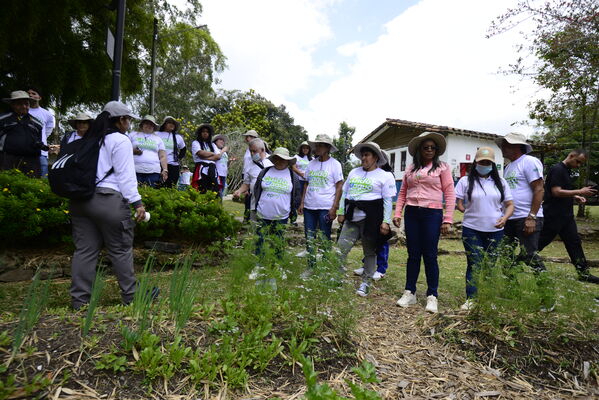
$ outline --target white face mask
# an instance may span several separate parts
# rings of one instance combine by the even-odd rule
[[[252,156],[252,160],[256,162],[262,161],[261,160],[261,158],[260,153],[254,153]]]

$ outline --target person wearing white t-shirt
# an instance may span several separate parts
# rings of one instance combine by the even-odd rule
[[[242,181],[244,181],[246,172],[252,165],[252,156],[249,147],[249,143],[254,139],[259,137],[258,133],[255,130],[251,129],[243,134],[245,142],[248,146],[244,154],[243,161],[242,177]],[[244,206],[245,206],[244,215],[244,223],[249,221],[251,216],[250,203],[251,197],[246,195]]]
[[[302,173],[295,173],[299,177],[301,193],[303,194],[304,187],[307,183],[306,176],[306,171],[309,163],[313,159],[311,155],[312,151],[310,145],[306,140],[299,145],[298,154],[295,156],[296,160],[295,168]]]
[[[476,271],[480,266],[485,254],[489,254],[489,259],[493,259],[493,253],[503,238],[504,234],[504,227],[508,219],[512,215],[514,208],[511,191],[505,179],[500,177],[495,163],[495,155],[493,149],[489,147],[480,147],[477,152],[468,176],[462,177],[458,182],[455,189],[458,210],[464,213],[462,224],[462,239],[467,258],[466,283],[466,301],[460,308],[468,311],[473,305],[473,299],[476,294],[476,286],[473,278]]]
[[[234,192],[234,198],[238,198],[244,194],[249,199],[250,215],[249,220],[256,222],[257,218],[255,208],[255,203],[253,193],[258,176],[263,169],[273,165],[271,161],[267,159],[266,146],[263,140],[258,138],[255,138],[249,142],[249,149],[251,154],[252,162],[251,164],[245,172],[243,178],[244,179],[242,184],[238,190]]]
[[[42,141],[44,145],[48,144],[47,140],[48,136],[52,135],[55,125],[55,119],[53,114],[39,104],[42,98],[40,92],[37,88],[30,87],[28,90],[30,97],[30,105],[29,114],[38,119],[43,124],[42,137]],[[48,173],[48,151],[42,149],[40,159],[41,173],[41,177],[47,177]]]
[[[268,159],[274,164],[261,170],[256,180],[253,190],[253,200],[256,211],[258,225],[257,230],[258,239],[256,247],[256,255],[259,257],[263,255],[263,245],[266,237],[276,238],[272,243],[276,256],[281,257],[284,247],[283,237],[286,225],[289,219],[296,211],[299,204],[300,195],[299,188],[299,181],[293,172],[291,168],[296,161],[294,157],[290,156],[286,148],[281,147],[274,150],[273,154]]]
[[[196,139],[192,143],[192,154],[195,165],[195,169],[191,185],[202,193],[209,191],[218,193],[219,187],[219,179],[216,167],[216,163],[221,157],[221,153],[217,146],[212,143],[212,138],[214,134],[214,129],[212,125],[205,123],[200,125],[196,131]]]
[[[82,112],[77,114],[75,118],[68,120],[69,125],[75,130],[64,135],[61,141],[61,147],[76,140],[82,139],[90,128],[94,120],[88,113]],[[61,150],[59,146],[57,150]]]
[[[186,149],[186,145],[184,139],[178,132],[180,125],[178,121],[173,116],[166,116],[158,130],[157,134],[163,141],[166,151],[167,161],[168,177],[162,186],[165,187],[173,187],[178,181],[180,170],[180,161],[185,157]]]
[[[72,223],[73,242],[75,247],[71,267],[72,282],[70,291],[73,308],[78,309],[90,301],[93,283],[96,276],[96,270],[99,253],[104,246],[118,280],[123,302],[128,305],[133,299],[136,288],[136,280],[133,265],[133,243],[135,222],[131,217],[130,204],[136,211],[136,218],[138,222],[145,220],[146,213],[137,184],[131,142],[124,133],[129,129],[132,118],[136,118],[128,107],[121,102],[113,101],[106,104],[102,113],[98,116],[87,135],[100,141],[100,147],[96,175],[98,183],[92,198],[85,200],[71,200],[69,210]],[[157,295],[157,289],[154,289],[151,296]]]
[[[158,126],[153,116],[147,114],[142,120],[139,126],[142,132],[133,132],[129,135],[133,148],[134,159],[137,178],[139,184],[147,185],[151,187],[156,188],[160,181],[164,181],[168,178],[167,161],[165,147],[163,141],[156,133]]]
[[[216,163],[217,173],[219,177],[219,194],[222,199],[225,194],[227,187],[227,179],[228,171],[229,155],[228,153],[229,149],[226,145],[227,138],[223,135],[216,135],[212,140],[221,153],[221,157]]]
[[[523,250],[517,257],[536,271],[542,271],[546,269],[538,254],[538,244],[543,225],[543,217],[542,202],[544,194],[543,166],[540,160],[527,154],[532,151],[532,146],[526,142],[526,138],[523,134],[511,133],[504,137],[496,139],[496,143],[500,146],[504,157],[511,161],[505,168],[503,175],[511,190],[514,204],[514,212],[505,224],[505,234],[507,238],[518,243]]]
[[[330,241],[332,224],[336,216],[342,191],[343,175],[341,164],[335,159],[330,156],[331,152],[337,151],[330,136],[323,134],[319,134],[314,141],[309,141],[310,146],[316,157],[309,163],[305,173],[306,179],[306,184],[303,189],[302,198],[298,212],[304,215],[304,226],[308,255],[308,266],[313,269],[316,259],[314,240],[320,230],[323,237]]]
[[[193,174],[190,171],[189,167],[185,165],[181,168],[181,172],[178,183],[178,190],[182,190],[182,191],[186,190],[190,187]]]
[[[338,211],[338,221],[343,226],[338,242],[341,257],[344,263],[347,255],[357,240],[361,238],[364,256],[364,272],[362,276],[362,282],[355,294],[364,297],[368,295],[370,283],[376,269],[376,254],[378,245],[382,243],[390,237],[391,231],[390,225],[392,218],[392,200],[396,193],[395,181],[393,176],[380,168],[386,161],[378,144],[371,142],[356,145],[353,153],[362,160],[362,166],[354,169],[350,172],[344,184]]]

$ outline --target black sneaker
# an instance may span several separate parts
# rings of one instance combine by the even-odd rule
[[[591,274],[589,270],[588,269],[586,270],[579,270],[578,272],[580,281],[585,282],[597,284],[599,284],[599,277],[596,276]]]

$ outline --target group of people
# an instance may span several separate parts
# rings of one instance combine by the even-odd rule
[[[469,174],[454,184],[449,166],[439,158],[447,149],[444,135],[427,131],[409,141],[408,149],[414,161],[407,169],[398,195],[388,154],[373,142],[361,143],[352,150],[361,163],[344,178],[341,164],[332,155],[337,150],[330,136],[321,134],[312,141],[302,142],[295,156],[282,146],[271,151],[254,129],[243,134],[248,147],[243,160],[243,183],[233,196],[246,195],[249,219],[256,222],[258,237],[255,254],[263,255],[265,236],[282,237],[287,223],[298,214],[303,214],[308,260],[305,277],[315,272],[318,246],[333,246],[331,238],[333,220],[337,219],[342,227],[336,243],[343,265],[352,246],[361,239],[364,266],[353,271],[362,278],[356,294],[367,297],[373,281],[383,277],[387,268],[391,224],[400,227],[403,219],[408,253],[405,290],[396,305],[407,307],[417,303],[416,286],[422,260],[425,267],[427,290],[426,311],[434,313],[438,310],[439,267],[437,257],[439,237],[451,230],[455,208],[464,213],[462,239],[467,256],[465,309],[471,308],[476,298],[475,272],[486,255],[492,255],[504,237],[519,244],[521,251],[518,257],[541,275],[546,268],[537,254],[559,234],[582,281],[599,283],[599,278],[590,274],[573,214],[574,201],[581,203],[598,192],[593,187],[573,188],[570,176],[572,168],[578,168],[587,160],[585,151],[573,150],[562,162],[552,166],[544,180],[542,163],[530,154],[532,148],[523,135],[512,133],[496,140],[504,157],[510,161],[500,178],[492,147],[479,147]],[[104,244],[117,276],[124,303],[131,302],[136,288],[132,251],[134,221],[143,221],[146,213],[138,189],[139,184],[173,186],[178,182],[203,191],[225,192],[229,157],[225,136],[215,134],[211,124],[199,125],[190,148],[195,166],[193,173],[179,164],[187,150],[175,118],[167,116],[159,126],[153,116],[138,117],[123,103],[111,100],[96,118],[82,112],[69,121],[74,130],[63,137],[58,147],[48,147],[44,133],[51,127],[47,120],[33,116],[30,110],[40,99],[39,92],[14,91],[8,99],[12,112],[0,115],[0,169],[19,168],[32,176],[43,176],[43,151],[54,151],[84,138],[100,141],[96,173],[96,188],[91,198],[70,201],[70,210],[75,248],[72,264],[72,304],[77,309],[89,302],[99,253]],[[130,134],[132,119],[140,119],[139,129]],[[135,220],[131,218],[131,205],[135,210]],[[392,200],[397,196],[394,214]]]

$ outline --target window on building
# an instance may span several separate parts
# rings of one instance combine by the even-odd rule
[[[390,156],[390,165],[393,171],[395,170],[395,164],[396,154],[394,151]]]
[[[405,171],[406,167],[407,152],[406,151],[402,151],[401,153],[400,162],[400,171]]]

